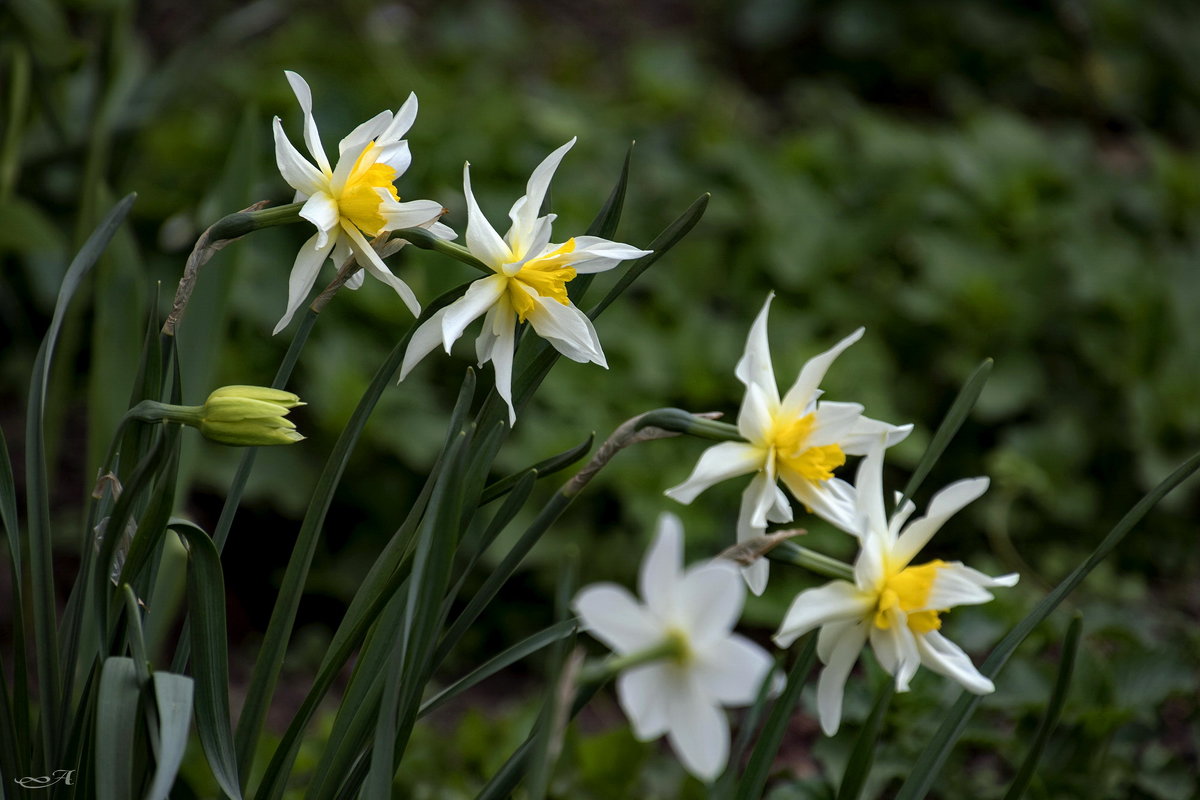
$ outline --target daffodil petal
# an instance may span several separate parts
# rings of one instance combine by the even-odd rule
[[[942,565],[938,569],[928,597],[923,607],[915,610],[941,610],[963,605],[974,605],[990,601],[994,596],[986,589],[994,587],[1008,587],[1016,584],[1019,576],[1014,573],[995,578],[956,562]]]
[[[795,382],[783,399],[782,406],[785,413],[794,416],[803,414],[811,402],[816,399],[818,388],[833,361],[846,349],[861,338],[866,329],[860,328],[830,349],[810,359],[802,368]]]
[[[743,354],[735,368],[735,376],[746,386],[756,385],[760,387],[772,408],[778,408],[780,400],[772,363],[767,332],[767,324],[770,306],[775,294],[771,291],[751,327]]]
[[[992,681],[980,673],[966,654],[960,647],[936,631],[932,631],[916,638],[916,644],[920,655],[921,663],[931,670],[955,681],[974,694],[987,694],[993,692],[995,687]]]
[[[466,233],[466,246],[471,253],[488,265],[499,271],[500,266],[512,260],[512,253],[480,210],[471,190],[469,164],[464,166],[464,194],[467,202],[468,222]]]
[[[818,404],[814,416],[812,429],[805,441],[805,447],[818,447],[836,444],[840,446],[861,416],[863,406],[856,403],[822,401]]]
[[[745,596],[745,590],[737,568],[730,562],[717,560],[694,566],[685,573],[678,587],[678,606],[675,610],[696,646],[701,647],[728,635],[740,616]]]
[[[683,504],[689,504],[703,491],[709,487],[724,480],[759,470],[762,466],[766,455],[761,449],[749,444],[738,442],[723,442],[705,449],[691,475],[682,483],[666,491],[667,496]]]
[[[377,142],[383,145],[400,140],[412,126],[418,113],[418,100],[416,94],[411,92],[404,102],[396,112],[387,128],[378,135]],[[396,170],[400,173],[404,170]]]
[[[906,563],[912,560],[950,517],[983,494],[989,486],[989,479],[984,477],[956,481],[938,492],[931,500],[926,515],[911,522],[900,535],[893,550],[894,556]]]
[[[661,632],[647,612],[624,587],[609,582],[584,587],[575,597],[572,606],[586,631],[618,654],[625,654],[656,645],[661,639]]]
[[[639,591],[649,609],[661,619],[673,619],[676,609],[676,591],[681,579],[683,555],[683,529],[679,518],[673,514],[663,513],[658,518],[655,537],[641,564],[639,571]]]
[[[747,386],[738,415],[737,426],[740,434],[751,443],[765,447],[771,443],[771,432],[775,427],[778,408],[774,405],[768,390],[756,383],[752,383]]]
[[[589,274],[607,271],[623,261],[649,256],[653,251],[639,249],[627,244],[620,243],[593,236],[574,236],[575,250],[566,263],[576,270],[577,274]]]
[[[387,202],[381,205],[379,211],[385,220],[385,228],[390,231],[404,228],[423,227],[437,220],[445,210],[440,203],[432,200],[423,199],[397,203],[389,198]]]
[[[273,119],[273,129],[277,166],[284,180],[294,189],[306,197],[322,191],[326,188],[325,178],[312,164],[307,161],[291,143],[284,132],[279,117]]]
[[[347,149],[354,148],[356,153],[361,152],[363,142],[372,142],[389,126],[393,118],[392,112],[385,110],[357,126],[339,142],[338,149],[341,156],[345,155]]]
[[[339,213],[337,204],[324,190],[311,194],[300,210],[299,216],[313,223],[318,230],[316,245],[318,249],[324,248],[328,241],[329,233],[337,229],[339,221]]]
[[[412,158],[410,146],[406,140],[402,140],[381,146],[377,138],[376,145],[378,153],[374,163],[386,165],[391,168],[397,177],[405,173],[411,164]]]
[[[442,332],[445,351],[449,353],[453,342],[459,338],[470,323],[487,312],[496,302],[506,289],[507,282],[502,276],[494,275],[477,280],[470,285],[463,296],[446,308],[442,320]]]
[[[894,624],[885,629],[871,625],[869,637],[873,651],[882,668],[894,677],[897,692],[908,691],[910,681],[920,664],[920,656],[914,636],[906,622],[902,624]]]
[[[539,336],[547,340],[561,353],[572,360],[581,363],[595,363],[607,369],[607,364],[597,335],[589,318],[572,304],[563,305],[556,300],[534,295],[534,309],[528,314],[527,319]]]
[[[527,183],[525,195],[514,203],[509,215],[512,223],[508,238],[509,246],[517,253],[524,253],[533,249],[530,242],[550,182],[562,159],[577,140],[574,136],[570,141],[551,152],[533,171]]]
[[[375,251],[353,224],[343,221],[342,230],[350,239],[354,246],[355,253],[363,267],[375,277],[393,288],[415,318],[420,315],[420,305],[412,289],[402,280],[393,274],[383,262]]]
[[[668,692],[663,690],[663,683],[667,678],[664,667],[659,664],[650,664],[632,668],[620,674],[617,680],[618,702],[631,723],[635,737],[640,741],[650,741],[666,733],[669,726],[667,708]]]
[[[495,371],[497,392],[508,407],[510,427],[515,424],[516,413],[512,398],[511,381],[515,344],[515,316],[497,314],[496,319],[496,336],[490,351],[490,358]]]
[[[897,426],[863,416],[860,416],[851,429],[843,435],[839,444],[846,455],[865,455],[873,444],[882,436],[886,436],[885,447],[890,447],[905,439],[911,432],[913,428],[912,424]],[[828,404],[822,403],[822,407]]]
[[[438,347],[443,342],[442,320],[450,306],[436,312],[427,320],[419,325],[410,338],[403,360],[398,381],[403,381],[412,369],[427,355]]]
[[[885,440],[881,434],[873,444],[859,466],[855,483],[857,515],[866,521],[867,526],[873,531],[885,532],[889,530],[883,501],[884,493],[882,479]]]
[[[706,782],[713,780],[722,772],[728,759],[729,743],[729,727],[723,712],[715,706],[689,694],[677,690],[668,696],[669,740],[673,749],[688,772]]]
[[[862,525],[860,513],[856,508],[856,497],[859,491],[847,482],[835,477],[815,484],[792,470],[784,469],[780,471],[780,478],[799,502],[813,513],[842,530],[859,538]]]
[[[277,334],[287,326],[297,309],[303,304],[316,281],[317,274],[333,248],[335,240],[330,236],[323,247],[315,246],[321,233],[317,233],[304,243],[298,253],[289,276],[289,293],[286,311],[273,330],[273,334]]]
[[[840,725],[845,682],[867,639],[867,624],[860,621],[851,621],[840,624],[829,625],[820,632],[828,657],[822,659],[826,665],[819,676],[817,691],[818,713],[822,730],[828,736],[835,735]]]
[[[301,107],[304,117],[304,137],[306,144],[318,167],[325,173],[331,172],[330,165],[322,145],[312,109],[312,98],[311,91],[306,81],[297,73],[290,71],[285,71],[285,75]]]
[[[798,638],[814,628],[830,623],[863,618],[873,609],[876,601],[874,596],[864,592],[848,581],[836,580],[822,586],[803,591],[794,598],[778,631],[772,639],[781,647],[788,647]]]
[[[773,668],[773,661],[766,651],[742,636],[733,634],[714,642],[702,653],[696,656],[695,670],[697,681],[707,694],[723,705],[735,707],[748,705],[754,702],[761,684]]]
[[[351,176],[356,166],[365,169],[371,166],[370,153],[363,159],[364,163],[360,164],[359,159],[372,144],[369,138],[360,138],[356,140],[351,140],[347,137],[346,149],[341,155],[329,182],[330,189],[340,195]]]

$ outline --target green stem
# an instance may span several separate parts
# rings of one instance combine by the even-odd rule
[[[829,578],[853,581],[854,577],[853,567],[841,561],[790,542],[783,542],[769,552],[769,558],[805,568],[818,574]]]
[[[585,665],[580,674],[580,683],[603,683],[613,678],[622,671],[641,665],[663,660],[680,660],[686,658],[688,653],[688,645],[686,639],[680,634],[668,634],[661,642],[648,648],[630,653],[613,655],[601,661]]]

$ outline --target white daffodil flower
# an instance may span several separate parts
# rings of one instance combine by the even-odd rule
[[[818,704],[821,727],[830,736],[839,728],[844,684],[864,645],[869,641],[881,666],[895,678],[897,691],[905,691],[920,664],[955,681],[974,694],[986,694],[995,690],[991,681],[979,673],[963,650],[940,633],[940,615],[957,606],[984,603],[994,598],[987,588],[1015,586],[1019,577],[1016,573],[993,578],[960,563],[935,560],[911,567],[910,563],[947,519],[987,490],[988,478],[965,479],[945,487],[932,498],[926,515],[903,527],[916,506],[909,502],[888,521],[885,516],[881,473],[884,449],[881,442],[862,460],[857,479],[857,507],[862,548],[854,567],[854,582],[839,580],[800,593],[793,601],[774,640],[785,648],[806,632],[820,626],[817,653],[825,667],[818,681]]]
[[[304,158],[288,139],[277,116],[273,122],[277,165],[285,181],[296,190],[295,202],[304,201],[300,216],[316,225],[317,231],[300,249],[290,274],[287,310],[273,331],[282,331],[312,289],[321,267],[330,256],[340,267],[352,254],[365,271],[393,288],[415,316],[420,313],[420,305],[409,286],[391,272],[367,240],[384,232],[407,227],[424,227],[440,238],[454,238],[454,231],[437,221],[446,210],[432,199],[401,202],[392,182],[407,169],[411,161],[408,143],[401,138],[411,126],[417,114],[417,97],[412,93],[397,112],[384,111],[357,127],[339,143],[337,165],[331,166],[320,139],[313,113],[310,87],[301,76],[288,70],[285,74],[304,114],[304,140],[316,166]],[[354,290],[362,285],[364,272],[359,272],[345,284]]]
[[[471,322],[484,315],[483,329],[475,343],[479,366],[491,360],[495,369],[497,391],[509,407],[510,425],[516,418],[511,395],[511,373],[517,322],[526,322],[562,354],[579,363],[591,362],[608,367],[591,320],[568,299],[566,284],[578,275],[609,270],[622,261],[647,255],[651,252],[593,236],[576,236],[561,244],[550,243],[553,214],[538,217],[549,183],[563,156],[575,142],[574,138],[551,153],[532,173],[523,196],[514,203],[508,215],[513,223],[503,239],[484,217],[472,193],[468,163],[464,168],[464,189],[468,210],[468,225],[465,237],[468,251],[496,273],[472,283],[462,298],[434,314],[414,332],[401,367],[400,380],[426,355],[442,343],[447,353]]]
[[[709,782],[721,773],[728,759],[730,732],[721,708],[751,705],[774,663],[766,651],[746,638],[731,632],[741,613],[746,591],[735,567],[727,561],[710,561],[682,570],[683,530],[677,516],[663,513],[659,519],[656,537],[641,565],[638,584],[644,605],[623,587],[607,583],[584,587],[572,602],[583,628],[622,657],[652,651],[670,653],[665,659],[638,664],[622,671],[617,680],[618,700],[640,741],[649,741],[665,734],[687,771]]]
[[[777,387],[767,337],[767,321],[772,292],[752,326],[743,356],[735,367],[735,375],[747,388],[737,421],[739,432],[747,442],[723,442],[705,450],[687,481],[666,491],[666,495],[686,505],[708,487],[724,480],[749,473],[756,473],[742,495],[738,524],[738,542],[763,534],[769,522],[791,522],[793,510],[776,481],[781,481],[807,509],[849,533],[857,530],[853,487],[832,473],[850,455],[864,455],[872,442],[884,433],[889,446],[903,440],[912,429],[912,425],[896,426],[862,416],[863,406],[853,403],[820,401],[819,384],[836,357],[863,335],[862,327],[827,351],[810,359],[802,368],[793,386],[781,400]],[[768,561],[760,559],[744,569],[746,580],[756,596],[764,591],[769,574]]]

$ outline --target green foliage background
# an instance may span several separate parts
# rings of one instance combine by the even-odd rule
[[[501,465],[515,469],[656,406],[735,412],[741,395],[731,373],[753,316],[773,289],[772,343],[780,382],[787,385],[804,360],[862,324],[868,335],[834,366],[825,385],[828,398],[862,401],[872,417],[917,424],[917,433],[890,455],[890,478],[898,489],[961,382],[985,356],[997,367],[976,411],[919,496],[964,475],[990,474],[994,488],[939,537],[940,555],[1022,574],[1022,586],[988,607],[953,614],[947,629],[974,652],[984,652],[1048,585],[1066,573],[1135,500],[1200,443],[1200,63],[1200,10],[1185,2],[914,2],[589,2],[203,3],[14,0],[0,11],[4,129],[0,163],[0,425],[17,432],[23,386],[68,256],[111,196],[138,191],[132,229],[100,267],[90,307],[75,310],[56,395],[62,514],[73,514],[124,402],[153,281],[161,281],[164,306],[195,237],[217,217],[261,199],[291,200],[274,167],[268,122],[277,114],[297,142],[300,115],[281,71],[293,68],[310,81],[327,147],[362,119],[416,91],[421,104],[401,196],[436,198],[451,210],[445,221],[464,231],[461,166],[470,159],[479,202],[497,222],[545,152],[578,134],[553,186],[559,231],[584,227],[609,188],[630,140],[638,141],[620,240],[642,246],[699,192],[713,193],[706,219],[600,323],[610,371],[563,362],[523,417]],[[1088,621],[1079,677],[1034,796],[1185,798],[1196,794],[1200,654],[1196,487],[1190,484],[1160,508],[1074,600]],[[322,317],[292,387],[308,402],[305,447],[263,454],[226,559],[231,576],[246,575],[237,630],[251,659],[264,577],[285,556],[297,518],[321,461],[376,366],[410,321],[396,297],[371,280],[359,293],[342,292]],[[464,668],[499,644],[548,623],[554,564],[563,546],[585,552],[583,580],[630,580],[657,513],[682,513],[696,558],[730,541],[740,484],[720,485],[683,510],[660,495],[689,472],[702,443],[657,441],[625,454],[537,551],[526,580],[460,657]],[[471,342],[462,341],[456,363],[436,354],[380,404],[338,499],[295,655],[297,680],[328,634],[321,625],[348,597],[434,450]],[[230,247],[207,267],[180,335],[189,403],[221,383],[267,383],[287,342],[266,335],[283,310],[287,272],[305,230],[267,230]],[[997,797],[1052,683],[1054,648],[1067,624],[1062,611],[1003,677],[942,785],[943,796]],[[423,734],[456,747],[431,747],[407,785],[412,793],[452,769],[468,788],[494,767],[474,744],[516,724],[509,704],[500,717],[468,715]],[[655,757],[600,716],[570,743],[558,790],[565,797],[612,797],[634,788],[604,782],[602,763]],[[873,790],[904,771],[953,691],[926,675],[894,703]],[[826,742],[799,723],[772,798],[825,797],[850,747],[846,734]],[[213,516],[236,454],[191,441],[188,462],[192,515]],[[425,252],[405,252],[394,265],[424,299],[472,276]],[[748,620],[768,631],[807,578],[778,571],[768,596],[749,605]],[[677,796],[680,776],[656,759],[637,796]],[[810,541],[850,558],[849,543],[814,522]],[[870,681],[858,681],[846,703],[851,722],[866,716]]]

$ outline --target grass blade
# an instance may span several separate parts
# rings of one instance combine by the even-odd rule
[[[1057,724],[1062,712],[1070,686],[1082,631],[1082,615],[1077,613],[1072,619],[1065,639],[1056,681],[1043,718],[1040,723],[1033,742],[1018,772],[1003,800],[1020,800],[1029,785],[1049,738]]]
[[[135,796],[133,784],[134,747],[140,692],[134,660],[126,657],[111,657],[104,660],[98,691],[95,734],[96,738],[95,790],[98,800],[126,800]]]
[[[1200,453],[1196,453],[1179,467],[1138,502],[1105,537],[1088,558],[1053,589],[992,651],[979,670],[984,676],[994,679],[1019,645],[1086,577],[1108,555],[1159,501],[1200,468]],[[967,720],[980,701],[978,696],[964,693],[946,715],[941,725],[919,756],[897,796],[897,800],[916,800],[926,795],[954,745],[964,730]]]
[[[240,800],[241,794],[230,720],[228,685],[228,665],[224,584],[219,557],[211,539],[196,527],[180,526],[174,529],[186,540],[189,550],[187,597],[192,620],[191,635],[195,672],[195,703],[196,725],[201,743],[215,778],[225,795]]]
[[[555,642],[566,638],[578,628],[577,622],[573,619],[567,619],[550,626],[532,635],[503,651],[425,701],[419,709],[418,718],[435,711],[449,701],[495,674]]]
[[[569,467],[575,463],[589,452],[594,442],[594,434],[590,434],[580,445],[539,462],[522,470],[511,474],[489,485],[484,490],[479,501],[480,507],[501,496],[507,492],[526,475],[532,470],[536,472],[536,477],[543,478]]]
[[[61,700],[58,691],[61,684],[56,628],[55,595],[52,566],[48,476],[44,435],[44,417],[47,392],[55,348],[69,304],[84,278],[94,266],[130,210],[136,196],[131,194],[115,205],[86,241],[69,266],[62,282],[52,319],[35,361],[27,409],[26,458],[27,502],[26,550],[29,558],[35,648],[37,664],[40,706],[43,720],[58,720]],[[58,748],[58,728],[50,723],[42,726],[43,759],[50,762]]]
[[[622,211],[628,184],[628,177],[634,144],[632,141],[626,153],[618,179],[607,199],[586,231],[586,234],[612,240],[616,234]],[[579,275],[568,284],[568,294],[572,302],[578,306],[594,278],[594,274]]]
[[[145,800],[167,800],[183,760],[187,745],[192,712],[193,694],[193,681],[190,677],[163,672],[155,672],[152,677],[159,722],[158,758],[152,782]]]
[[[794,663],[788,674],[786,687],[774,704],[737,787],[736,800],[757,800],[763,796],[770,769],[786,731],[788,722],[800,700],[801,690],[815,661],[817,636],[810,634],[806,645]]]
[[[863,727],[859,732],[844,772],[836,800],[857,800],[860,795],[872,768],[883,721],[895,691],[895,681],[889,677],[883,683],[877,693],[873,707]]]
[[[900,502],[896,508],[903,508],[906,502],[912,498],[943,452],[967,418],[982,392],[993,366],[993,362],[990,358],[984,360],[967,379],[931,440],[905,488]]]

